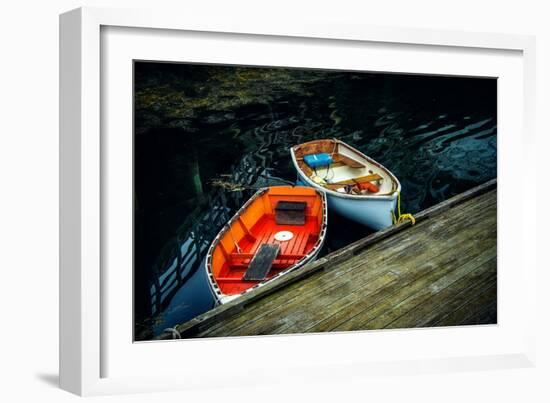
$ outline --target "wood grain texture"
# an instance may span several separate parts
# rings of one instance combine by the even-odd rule
[[[492,181],[416,214],[417,224],[403,223],[378,232],[307,265],[301,270],[282,277],[265,289],[258,289],[241,298],[221,306],[177,327],[183,337],[214,337],[335,331],[436,326],[448,326],[497,323],[496,283],[497,205],[496,181]]]
[[[260,281],[264,279],[271,268],[275,259],[280,251],[280,244],[262,244],[252,259],[249,266],[246,271],[243,278],[245,280],[256,280]]]

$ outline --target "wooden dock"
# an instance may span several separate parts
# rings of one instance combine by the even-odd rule
[[[416,214],[417,223],[413,226],[406,222],[375,233],[275,281],[176,327],[177,332],[165,333],[158,338],[217,337],[397,328],[486,324],[495,324],[497,319],[497,210],[496,179]]]

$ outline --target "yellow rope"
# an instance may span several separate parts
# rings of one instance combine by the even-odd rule
[[[406,220],[410,220],[413,226],[414,225],[416,221],[413,215],[409,213],[402,214],[401,212],[400,201],[400,192],[398,192],[398,201],[397,205],[398,215],[396,218],[394,211],[392,211],[392,216],[393,224],[400,224],[406,221]]]

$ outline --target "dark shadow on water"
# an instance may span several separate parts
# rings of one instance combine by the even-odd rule
[[[51,386],[58,388],[59,386],[59,376],[58,374],[48,373],[37,373],[39,374],[35,374],[36,378],[48,385]]]

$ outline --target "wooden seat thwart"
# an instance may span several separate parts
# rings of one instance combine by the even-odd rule
[[[339,188],[346,185],[352,185],[357,184],[374,181],[382,180],[384,178],[383,177],[376,173],[365,176],[356,178],[352,178],[350,179],[337,182],[324,185],[324,186],[328,188],[333,189]]]
[[[340,154],[335,154],[334,153],[333,158],[334,163],[346,165],[352,168],[364,168],[367,166],[366,165],[359,161],[350,157]]]
[[[243,280],[252,281],[261,281],[265,279],[267,274],[270,270],[280,250],[280,244],[262,244],[254,255],[243,277]]]

